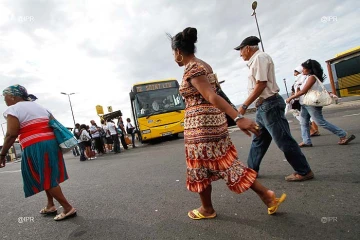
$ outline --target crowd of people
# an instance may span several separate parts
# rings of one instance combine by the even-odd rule
[[[212,181],[224,179],[229,189],[239,194],[249,189],[253,190],[266,206],[268,215],[276,213],[280,205],[286,198],[285,192],[277,199],[275,192],[262,185],[258,179],[261,163],[273,139],[295,172],[285,177],[285,181],[294,182],[304,181],[314,178],[314,174],[301,148],[313,146],[310,137],[310,117],[318,125],[337,135],[340,139],[338,144],[346,145],[356,137],[325,120],[322,114],[322,107],[307,106],[301,99],[309,90],[317,88],[319,83],[324,80],[323,70],[317,61],[310,59],[301,64],[301,68],[296,68],[297,81],[294,87],[294,93],[286,101],[298,100],[298,106],[303,140],[299,145],[292,136],[285,114],[285,100],[279,94],[279,88],[276,81],[274,63],[270,55],[259,50],[260,39],[254,36],[246,37],[236,49],[247,63],[249,74],[248,85],[249,95],[240,108],[235,110],[230,102],[216,92],[216,75],[209,64],[195,56],[197,37],[197,29],[189,27],[174,36],[169,35],[175,62],[185,70],[179,91],[186,103],[184,125],[185,159],[187,170],[186,185],[189,191],[198,193],[201,201],[201,206],[188,212],[188,216],[193,220],[215,218],[217,214],[212,203]],[[0,155],[0,168],[5,166],[5,156],[17,137],[24,150],[21,163],[25,197],[31,196],[42,191],[46,192],[47,204],[39,213],[44,214],[53,214],[58,213],[53,200],[55,198],[63,207],[63,212],[55,216],[55,221],[63,220],[76,215],[77,210],[69,203],[61,191],[60,184],[68,179],[64,159],[53,132],[49,125],[49,111],[41,106],[33,102],[37,98],[28,93],[23,86],[13,85],[3,90],[4,100],[9,107],[3,115],[7,120],[7,131]],[[116,124],[112,119],[103,120],[99,126],[94,120],[90,120],[90,126],[83,124],[77,124],[73,134],[79,140],[80,160],[84,161],[95,157],[93,148],[100,155],[110,152],[117,154],[121,152],[120,141],[124,149],[129,149],[124,134],[131,134],[133,148],[135,148],[135,138],[136,130],[128,117],[125,125],[120,116]],[[252,139],[246,166],[238,159],[237,151],[229,136],[227,114],[241,130]],[[256,108],[256,116],[254,120],[245,117],[247,109],[254,101]]]
[[[84,161],[94,159],[96,158],[96,153],[100,156],[107,153],[111,153],[117,154],[121,152],[120,142],[123,147],[123,149],[127,150],[129,149],[128,145],[132,144],[132,148],[136,148],[135,141],[135,136],[136,132],[135,128],[132,124],[130,118],[126,118],[126,126],[124,123],[121,116],[117,120],[117,124],[112,119],[100,120],[101,124],[99,127],[94,120],[90,120],[90,125],[76,123],[73,132],[74,136],[78,139],[78,146],[79,150],[76,148],[73,149],[73,156],[80,156],[80,161]],[[126,136],[131,135],[131,140]]]

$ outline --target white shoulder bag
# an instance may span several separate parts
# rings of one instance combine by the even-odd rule
[[[332,99],[330,96],[330,95],[325,88],[322,82],[314,75],[313,75],[316,79],[318,86],[319,86],[317,90],[311,89],[306,93],[303,99],[303,103],[304,105],[313,106],[318,106],[318,107],[322,106],[326,106],[331,104],[332,103]]]

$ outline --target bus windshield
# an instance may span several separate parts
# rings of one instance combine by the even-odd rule
[[[137,117],[142,117],[149,116],[162,113],[170,112],[179,110],[184,110],[185,106],[182,98],[179,93],[178,88],[167,88],[165,89],[160,89],[155,91],[151,91],[141,92],[136,94],[135,103],[135,108]]]

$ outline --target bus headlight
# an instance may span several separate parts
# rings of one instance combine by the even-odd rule
[[[149,129],[145,130],[143,130],[142,133],[145,134],[150,133],[152,131]]]
[[[184,126],[184,122],[181,122],[181,126]]]

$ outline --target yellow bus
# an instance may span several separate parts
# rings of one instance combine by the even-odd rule
[[[135,125],[140,142],[145,142],[153,139],[171,135],[176,136],[184,131],[184,114],[185,104],[179,92],[179,84],[176,79],[167,79],[163,80],[157,80],[139,83],[134,84],[130,93],[131,107]]]

